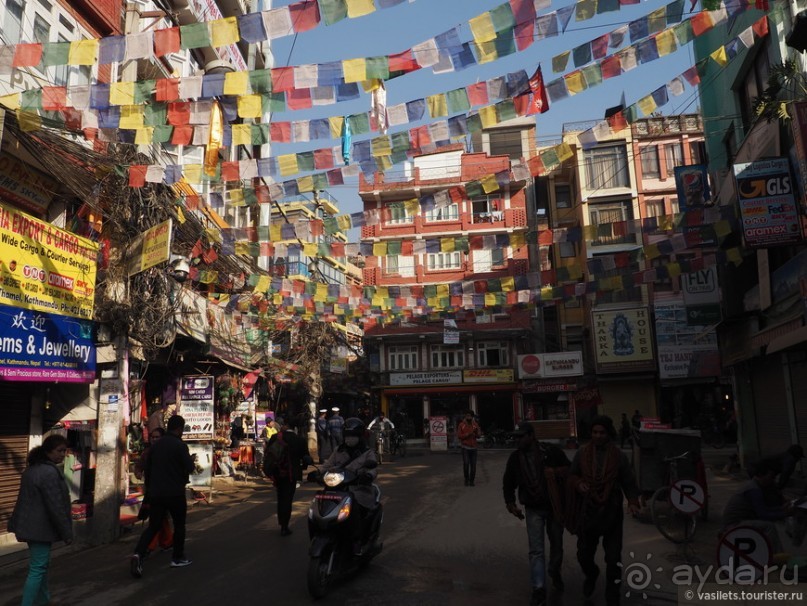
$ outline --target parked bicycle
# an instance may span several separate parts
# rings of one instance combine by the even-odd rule
[[[407,448],[407,442],[405,434],[401,431],[396,430],[392,430],[389,440],[391,453],[393,455],[399,455],[403,457],[406,456]]]
[[[512,433],[498,428],[491,427],[488,431],[485,432],[481,439],[482,443],[485,448],[500,447],[515,447],[516,440]]]
[[[674,543],[678,544],[689,543],[694,539],[697,527],[696,516],[699,512],[704,517],[708,502],[708,496],[705,485],[693,479],[679,477],[678,465],[680,461],[688,461],[695,462],[693,456],[688,451],[676,456],[666,457],[662,460],[668,465],[667,477],[668,481],[667,485],[657,489],[651,498],[650,507],[653,522],[663,536]]]

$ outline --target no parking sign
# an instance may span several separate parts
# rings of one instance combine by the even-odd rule
[[[705,501],[705,493],[703,488],[697,481],[689,479],[682,479],[675,482],[670,491],[670,498],[672,506],[680,511],[687,514],[694,514],[704,507]]]
[[[718,548],[718,561],[729,573],[733,581],[739,583],[751,583],[762,577],[771,562],[772,552],[770,540],[761,530],[748,526],[739,526],[729,530],[721,536]]]
[[[431,450],[447,450],[447,417],[441,416],[429,417],[430,442]]]

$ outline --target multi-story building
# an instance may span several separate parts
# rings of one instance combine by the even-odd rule
[[[359,190],[366,212],[379,214],[380,222],[362,227],[362,244],[387,253],[365,256],[364,285],[384,288],[395,300],[396,320],[367,329],[364,344],[380,382],[375,386],[376,404],[393,417],[405,410],[420,437],[424,420],[431,416],[446,416],[454,420],[466,410],[476,410],[484,427],[510,428],[522,416],[521,397],[514,372],[516,356],[530,351],[533,315],[529,309],[484,307],[484,296],[474,295],[474,284],[526,275],[530,264],[528,247],[524,246],[497,245],[497,237],[527,233],[527,181],[514,182],[483,195],[451,199],[450,204],[415,213],[408,202],[510,169],[510,156],[468,152],[459,144],[414,157],[399,180],[377,174],[372,182],[361,179]],[[454,313],[426,316],[409,313],[411,307],[424,307],[443,285],[447,286]],[[450,251],[440,246],[441,239],[462,239],[468,246],[452,246]],[[527,140],[534,141],[534,125]]]

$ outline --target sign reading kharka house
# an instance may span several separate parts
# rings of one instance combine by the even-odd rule
[[[89,320],[93,317],[94,294],[98,245],[94,242],[58,228],[46,222],[7,206],[0,205],[0,303],[14,307]]]
[[[91,321],[0,305],[0,378],[9,381],[51,382],[74,382],[91,383],[95,378],[96,354]]]
[[[596,311],[592,312],[592,321],[597,371],[599,373],[616,373],[636,371],[651,371],[655,369],[654,347],[652,339],[650,315],[647,308],[638,308]]]
[[[747,247],[760,248],[797,243],[801,238],[801,234],[798,209],[793,190],[788,158],[773,158],[765,160],[733,165],[737,188],[744,239]]]

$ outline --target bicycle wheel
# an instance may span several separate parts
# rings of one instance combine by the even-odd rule
[[[400,455],[401,457],[405,457],[407,452],[407,442],[405,438],[402,438],[397,444],[397,451]]]
[[[670,488],[666,486],[658,489],[653,495],[650,504],[652,519],[659,532],[670,541],[677,544],[689,543],[693,540],[696,528],[696,517],[685,514],[672,506],[670,498]]]

